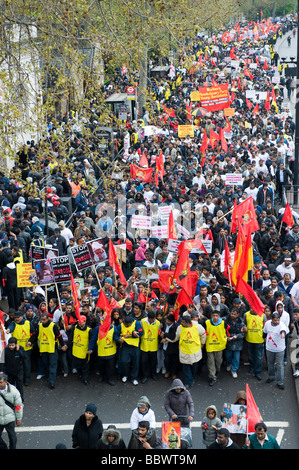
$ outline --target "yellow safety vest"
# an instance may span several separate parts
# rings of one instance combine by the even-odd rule
[[[31,350],[33,346],[32,345],[28,347],[27,342],[31,340],[30,331],[30,322],[27,320],[25,320],[24,324],[19,324],[15,323],[15,328],[13,332],[13,336],[17,339],[17,343],[24,348],[25,351],[30,350]]]
[[[179,346],[182,354],[190,354],[190,355],[194,354],[200,350],[201,346],[201,342],[199,333],[197,327],[197,325],[194,325],[190,327],[182,327],[181,325],[181,330],[179,342]]]
[[[136,320],[128,327],[126,327],[123,322],[121,325],[121,334],[124,335],[132,335],[132,334],[135,329]],[[132,337],[128,338],[124,338],[124,341],[129,345],[131,345],[137,347],[139,346],[139,337],[135,338],[136,337]]]
[[[250,314],[252,313],[246,312],[246,321],[247,331],[245,335],[245,340],[250,343],[262,343],[264,342],[263,335],[263,316],[255,315]]]
[[[153,352],[158,350],[158,341],[160,326],[160,321],[156,320],[156,322],[152,324],[150,324],[144,319],[142,319],[143,335],[141,338],[140,349],[145,352]]]
[[[110,328],[105,338],[101,339],[97,341],[98,351],[98,356],[102,357],[103,356],[111,356],[117,353],[117,346],[113,338],[114,331],[114,327],[111,328]]]
[[[38,336],[39,346],[40,353],[54,353],[55,351],[55,345],[56,341],[54,331],[54,324],[55,323],[51,322],[50,323],[47,327],[44,327],[40,322],[39,327],[39,332]]]
[[[206,325],[207,336],[206,345],[206,352],[220,351],[225,349],[227,341],[227,339],[224,321],[220,322],[222,323],[216,326],[212,324],[210,320],[207,320]]]
[[[91,328],[89,327],[88,327],[84,330],[79,329],[76,325],[74,331],[73,340],[72,353],[74,357],[76,357],[80,359],[85,359],[88,348],[89,342],[89,332]]]

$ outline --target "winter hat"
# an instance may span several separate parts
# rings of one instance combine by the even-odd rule
[[[89,403],[86,407],[85,412],[90,412],[94,414],[95,415],[97,411],[97,408],[95,404],[91,403]]]

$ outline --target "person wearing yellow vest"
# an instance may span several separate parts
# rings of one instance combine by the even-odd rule
[[[57,324],[52,321],[47,313],[43,313],[40,318],[40,322],[39,327],[37,341],[38,339],[39,350],[45,369],[45,374],[48,380],[50,389],[54,389],[56,380],[58,360],[58,348],[57,343],[59,342],[62,350],[66,351],[67,347],[64,343]]]
[[[129,374],[133,385],[138,385],[138,379],[140,360],[140,346],[139,348],[140,339],[143,334],[143,330],[141,322],[135,320],[130,316],[126,316],[123,322],[115,328],[115,340],[120,344],[119,355],[119,369],[118,371],[122,377],[122,382],[127,382]]]
[[[156,381],[157,379],[156,373],[157,359],[158,346],[161,330],[161,326],[160,321],[156,319],[156,315],[154,311],[149,311],[147,316],[141,320],[143,330],[143,334],[140,341],[140,362],[142,374],[142,378],[141,383],[145,383],[150,377]]]
[[[19,345],[23,347],[24,351],[24,385],[29,385],[31,373],[31,358],[33,346],[35,339],[36,333],[34,325],[29,321],[24,318],[24,312],[20,311],[16,311],[14,315],[14,319],[9,325],[6,331],[7,335],[9,333],[16,338]]]
[[[82,380],[85,385],[88,385],[89,363],[90,365],[89,356],[87,353],[89,344],[91,338],[92,330],[86,323],[86,316],[81,315],[77,323],[72,325],[67,343],[67,347],[71,350],[71,362],[73,367],[77,370],[78,374],[78,378]]]
[[[202,325],[198,324],[192,324],[191,316],[188,314],[183,314],[181,322],[177,329],[175,338],[172,340],[168,338],[166,342],[172,342],[179,341],[179,358],[182,368],[186,388],[190,388],[194,383],[194,382],[198,368],[198,364],[202,357],[202,348],[206,341],[206,332]]]
[[[246,330],[245,339],[247,346],[248,355],[250,366],[250,372],[252,372],[258,380],[261,380],[262,365],[264,356],[264,344],[263,329],[264,325],[267,320],[266,315],[259,316],[253,309],[252,309],[244,314],[245,332]]]
[[[99,325],[94,330],[91,339],[89,343],[87,354],[91,354],[93,351],[97,350],[97,366],[99,374],[98,380],[100,383],[106,378],[108,384],[112,386],[115,385],[115,381],[113,380],[113,376],[115,365],[115,361],[117,350],[117,345],[115,337],[115,329],[112,323],[105,337],[101,338],[99,336]]]
[[[223,351],[225,350],[227,342],[226,325],[225,320],[220,317],[220,313],[217,311],[213,311],[210,319],[205,321],[206,327],[206,333],[207,337],[206,342],[207,364],[209,380],[209,385],[212,386],[216,383],[216,378],[220,370],[223,359]]]

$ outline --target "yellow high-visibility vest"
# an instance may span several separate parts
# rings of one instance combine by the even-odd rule
[[[88,327],[84,330],[82,330],[76,325],[74,329],[72,352],[73,356],[81,359],[85,359],[88,348],[89,342],[89,333],[91,328],[89,327]]]
[[[20,325],[20,324],[15,323],[15,328],[13,332],[13,336],[17,339],[17,343],[24,348],[25,351],[30,350],[31,350],[33,346],[32,345],[28,347],[26,342],[29,342],[31,338],[30,331],[30,322],[27,320],[25,320],[24,324]]]
[[[103,338],[97,341],[98,351],[98,356],[102,357],[105,356],[111,356],[117,353],[117,346],[113,338],[114,331],[114,327],[111,328],[110,328],[106,336]]]
[[[245,335],[245,340],[251,343],[262,343],[264,342],[263,335],[263,316],[256,315],[252,315],[250,312],[246,312],[246,321],[247,331]]]
[[[143,335],[141,338],[140,349],[145,352],[149,352],[149,351],[153,352],[158,350],[158,339],[160,327],[160,323],[157,319],[156,323],[150,324],[144,319],[142,319]]]
[[[224,321],[222,321],[220,325],[215,325],[209,320],[207,320],[206,325],[207,336],[206,345],[206,352],[220,351],[225,349],[227,341],[227,339]]]
[[[56,341],[54,331],[54,323],[50,321],[49,326],[45,327],[40,322],[39,327],[39,332],[38,336],[39,346],[40,353],[54,353],[55,351],[55,345]]]
[[[182,327],[181,325],[181,330],[179,342],[179,346],[182,354],[190,354],[190,355],[194,354],[200,350],[201,346],[201,342],[199,333],[197,327],[197,325],[194,325],[190,327]]]

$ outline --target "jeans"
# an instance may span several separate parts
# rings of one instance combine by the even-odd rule
[[[128,377],[130,372],[131,380],[136,380],[138,379],[140,359],[140,351],[139,347],[131,346],[132,345],[121,346],[120,353],[120,357],[119,357],[121,368],[121,372],[123,377]],[[130,369],[130,364],[131,366],[131,372]]]
[[[50,384],[55,384],[57,374],[58,356],[58,351],[56,350],[52,353],[41,353],[41,357],[45,368],[46,375]]]
[[[247,342],[248,355],[251,369],[252,369],[255,375],[261,375],[262,367],[262,363],[264,355],[264,343],[253,343]]]
[[[283,385],[284,381],[284,351],[278,352],[274,352],[266,350],[267,358],[267,362],[269,379],[275,379],[276,376],[277,384],[279,385]]]
[[[231,369],[233,372],[237,372],[239,368],[241,351],[239,350],[227,350],[229,349],[225,350],[225,354],[226,360],[228,364],[231,364]]]
[[[182,364],[182,370],[184,378],[184,382],[185,386],[192,386],[194,382],[194,379],[196,375],[198,368],[198,362],[192,364]]]

